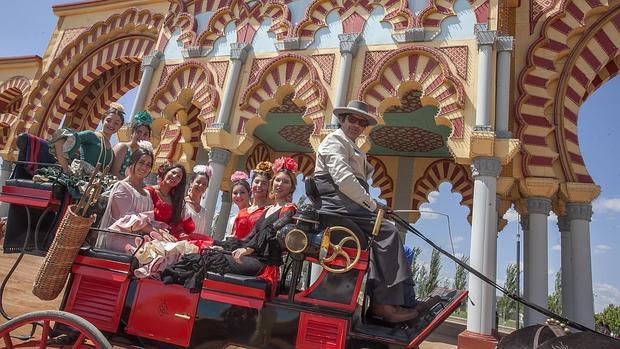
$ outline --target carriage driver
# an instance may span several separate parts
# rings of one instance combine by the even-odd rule
[[[368,112],[368,105],[360,101],[352,101],[345,107],[334,108],[333,114],[338,118],[339,128],[327,136],[321,143],[317,151],[315,173],[315,181],[321,202],[317,204],[321,211],[336,213],[344,216],[363,217],[367,220],[354,220],[361,230],[369,235],[375,222],[367,219],[371,212],[376,212],[381,208],[387,208],[382,204],[375,201],[369,194],[368,182],[374,170],[367,160],[366,154],[357,146],[356,141],[366,127],[377,124],[376,118]],[[371,313],[389,322],[401,322],[416,318],[422,311],[422,307],[404,308],[406,287],[411,287],[411,273],[399,234],[393,223],[383,221],[379,235],[375,238],[371,251],[368,289],[371,296]]]

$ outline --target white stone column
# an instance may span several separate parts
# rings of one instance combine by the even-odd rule
[[[228,129],[231,109],[235,96],[235,92],[239,85],[239,76],[242,67],[247,57],[248,52],[250,48],[249,44],[239,43],[232,43],[231,45],[230,68],[228,72],[222,96],[222,101],[216,121],[213,125],[214,128],[221,128]]]
[[[561,237],[561,278],[562,292],[561,296],[562,310],[562,315],[570,319],[574,319],[574,308],[575,304],[574,289],[574,272],[572,258],[572,240],[570,228],[570,219],[566,216],[558,216],[558,226]]]
[[[221,197],[221,202],[220,209],[217,220],[215,230],[213,234],[214,239],[219,240],[223,240],[226,232],[226,227],[227,227],[232,205],[232,200],[230,191],[223,191]]]
[[[533,303],[545,308],[548,308],[548,253],[547,249],[548,243],[547,221],[549,213],[551,209],[551,202],[550,198],[535,197],[526,199],[529,221],[529,230],[524,235],[524,298]],[[532,309],[526,307],[524,310],[524,326],[544,323],[546,317]]]
[[[346,106],[349,87],[351,67],[352,67],[352,61],[356,54],[359,42],[361,38],[360,33],[347,33],[345,34],[339,34],[338,36],[340,43],[340,51],[341,55],[337,80],[334,100],[332,104],[334,108]],[[336,117],[332,115],[331,126],[335,128],[338,122]]]
[[[130,115],[131,120],[133,123],[133,118],[136,113],[145,109],[145,102],[152,80],[154,71],[158,66],[161,60],[164,56],[162,52],[155,50],[149,55],[144,56],[141,67],[142,69],[142,74],[140,83],[133,106],[132,107]]]
[[[478,44],[478,68],[477,79],[476,120],[475,130],[479,130],[488,131],[492,130],[489,106],[491,91],[492,59],[493,46],[497,35],[496,31],[488,30],[487,24],[475,24],[474,29]]]
[[[594,327],[594,306],[592,280],[591,253],[590,244],[590,233],[589,224],[591,220],[592,212],[592,205],[583,203],[566,203],[567,216],[570,221],[570,231],[572,243],[571,248],[574,287],[574,320],[593,329]]]
[[[212,169],[212,174],[206,194],[203,203],[201,203],[205,209],[206,215],[206,224],[208,230],[212,227],[212,222],[220,189],[223,178],[225,168],[232,154],[227,150],[219,148],[212,148],[209,153],[209,164]]]
[[[497,43],[497,67],[496,90],[496,105],[495,128],[497,137],[508,139],[513,137],[509,129],[508,125],[509,117],[510,89],[511,60],[511,56],[513,48],[513,36],[499,35]]]
[[[5,185],[6,182],[9,178],[12,172],[13,168],[13,161],[3,160],[0,166],[0,188]],[[0,217],[6,217],[8,214],[9,204],[2,202],[4,203],[0,203]]]
[[[495,259],[497,228],[496,184],[501,168],[499,159],[492,157],[479,157],[474,159],[471,166],[474,185],[470,258],[470,265],[492,280],[495,280],[496,270]],[[472,274],[469,274],[469,296],[471,300],[468,305],[467,331],[490,336],[494,323],[493,304],[495,289]]]

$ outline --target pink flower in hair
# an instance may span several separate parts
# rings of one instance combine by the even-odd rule
[[[235,171],[231,176],[230,178],[231,182],[246,181],[248,180],[248,176],[245,172],[241,171]]]
[[[279,158],[274,161],[272,169],[275,174],[283,169],[285,169],[293,173],[297,172],[298,166],[297,162],[292,158],[290,157],[283,157]]]

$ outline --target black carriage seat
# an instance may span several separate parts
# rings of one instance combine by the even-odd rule
[[[133,270],[139,266],[139,263],[136,258],[132,256],[127,254],[117,253],[107,250],[101,249],[94,249],[89,246],[85,245],[80,248],[79,255],[81,256],[104,260],[112,261],[116,262],[125,263],[129,265],[131,270]]]
[[[265,299],[271,297],[271,283],[255,276],[250,276],[227,273],[223,275],[213,272],[207,272],[206,279],[218,282],[221,282],[241,286],[259,290],[263,291]]]
[[[5,253],[13,253],[22,251],[28,232],[28,218],[26,207],[30,209],[30,233],[25,248],[26,253],[38,255],[45,253],[51,243],[56,227],[60,220],[61,212],[66,203],[66,189],[62,184],[50,182],[34,182],[28,179],[9,179],[5,183],[0,194],[0,202],[10,203],[6,228],[5,242],[3,246]],[[39,231],[35,231],[39,225]]]

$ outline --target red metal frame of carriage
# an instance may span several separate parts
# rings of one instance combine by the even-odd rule
[[[433,293],[441,297],[441,302],[414,324],[393,326],[370,320],[365,316],[365,302],[358,301],[360,292],[364,293],[363,287],[369,262],[367,250],[344,247],[343,251],[352,255],[359,253],[359,261],[349,266],[344,258],[335,258],[324,266],[316,281],[303,290],[298,290],[299,273],[292,277],[293,281],[281,282],[275,293],[271,284],[259,278],[238,275],[209,273],[203,281],[201,292],[193,293],[180,285],[165,285],[160,281],[149,279],[137,279],[132,272],[136,265],[132,256],[120,255],[91,247],[86,244],[75,259],[59,311],[44,311],[25,314],[0,325],[0,348],[36,347],[41,348],[57,346],[111,348],[111,344],[124,347],[159,348],[223,348],[230,345],[249,348],[383,348],[392,347],[415,348],[458,307],[467,295],[467,291],[438,289]],[[38,185],[27,180],[10,179],[0,192],[0,201],[24,208],[28,216],[27,234],[31,229],[31,211],[61,217],[70,201],[67,196],[54,194],[54,184]],[[19,337],[24,328],[36,336]],[[302,259],[316,263],[318,257],[307,255]],[[340,270],[348,266],[347,272],[331,272],[327,270]],[[42,252],[35,248],[31,253]],[[9,225],[14,217],[9,216]]]

